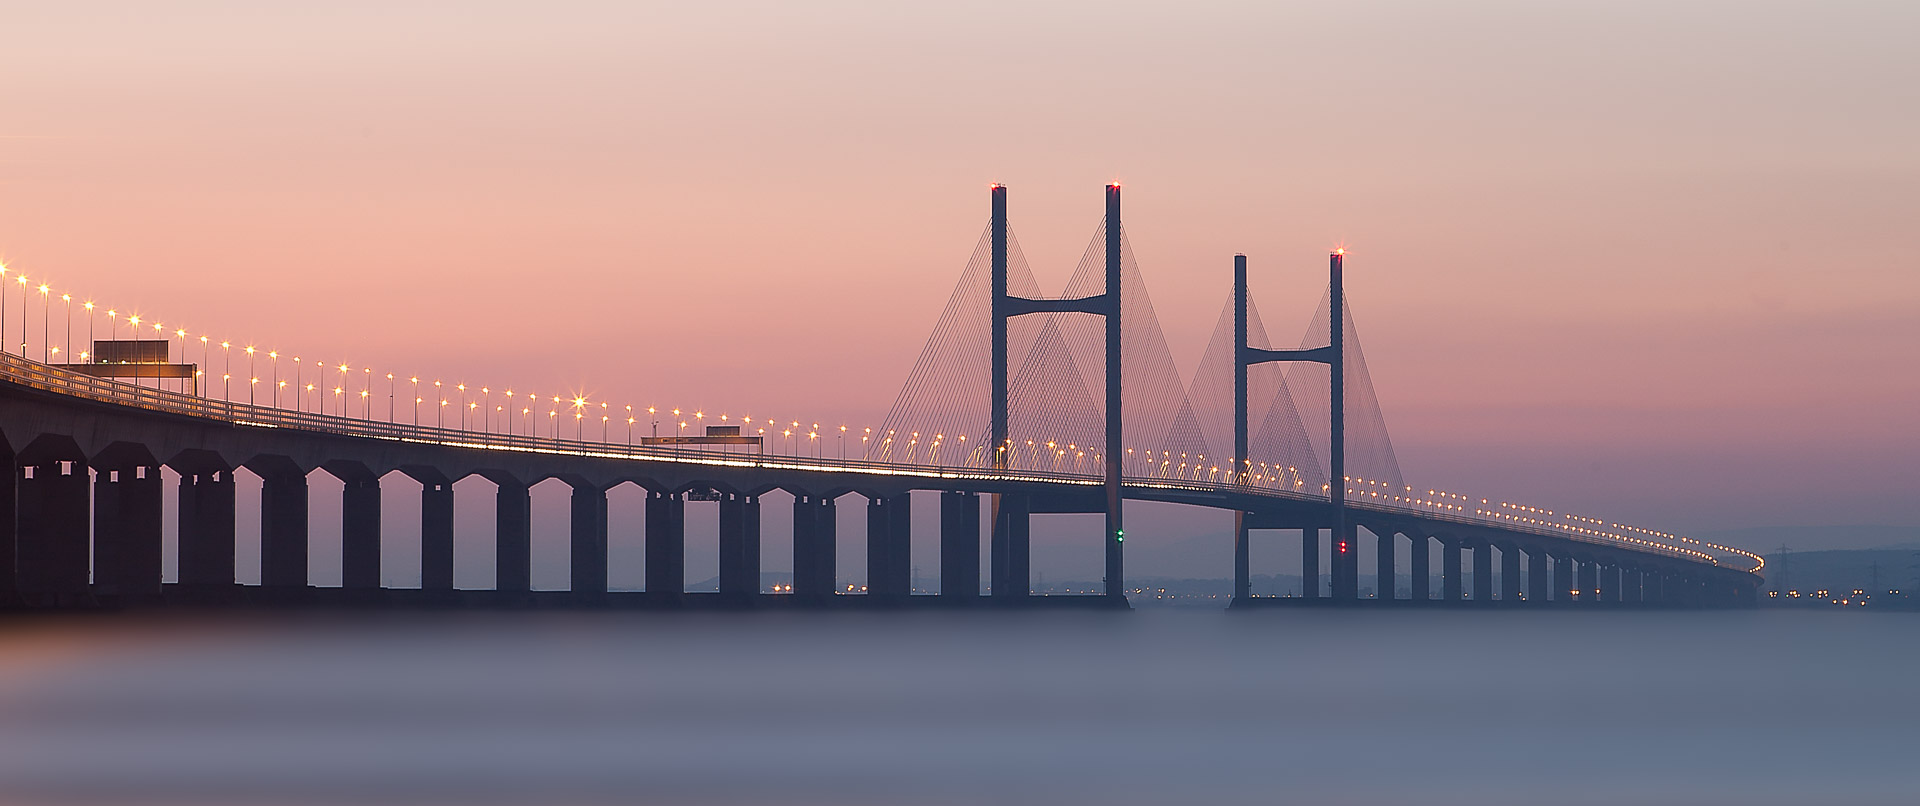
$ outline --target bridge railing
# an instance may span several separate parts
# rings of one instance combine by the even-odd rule
[[[784,454],[742,453],[678,446],[654,446],[421,425],[302,411],[215,399],[77,372],[0,352],[0,374],[16,385],[86,400],[230,423],[237,426],[282,429],[355,438],[368,438],[491,451],[514,451],[727,466],[1097,486],[1103,480],[1097,472],[923,464]],[[1424,498],[1411,489],[1388,492],[1365,484],[1349,488],[1349,504],[1356,509],[1418,515],[1429,519],[1507,529],[1599,545],[1660,553],[1688,560],[1718,565],[1718,559],[1706,550],[1738,554],[1760,563],[1757,555],[1688,538],[1554,513],[1473,499],[1431,491]],[[1278,484],[1238,484],[1212,479],[1127,476],[1128,486],[1209,493],[1231,492],[1298,500],[1326,500],[1324,488],[1316,494]]]

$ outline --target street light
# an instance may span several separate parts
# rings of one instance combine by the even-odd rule
[[[24,275],[17,275],[17,280],[21,292],[20,315],[20,355],[25,359],[27,352],[27,325],[29,317],[27,311],[28,278]]]
[[[490,417],[492,409],[490,402],[490,387],[482,386],[483,400],[483,435],[490,434]]]
[[[279,395],[279,389],[282,385],[278,379],[277,372],[277,359],[278,355],[277,351],[270,351],[269,353],[271,368],[271,374],[274,392],[273,407],[279,408],[280,404]]]
[[[442,381],[436,380],[433,383],[436,390],[436,399],[439,401],[436,407],[436,428],[443,428],[443,410],[447,403],[443,396],[441,389],[442,385]]]
[[[67,355],[67,361],[70,363],[74,361],[74,354],[71,348],[71,341],[73,321],[72,295],[63,293],[61,298],[65,304],[66,314],[66,332],[62,343]]]
[[[413,424],[416,428],[419,424],[418,411],[418,407],[422,400],[419,394],[419,380],[417,376],[409,378],[413,388]]]
[[[456,389],[460,392],[462,405],[461,416],[461,423],[460,427],[462,431],[466,431],[468,427],[467,413],[470,407],[467,405],[466,388],[463,382],[456,385]]]
[[[50,304],[48,284],[43,283],[38,286],[38,290],[42,298],[43,306],[43,363],[51,363],[52,351],[50,336],[49,308]]]
[[[225,369],[223,373],[223,400],[231,402],[230,388],[231,370],[231,361],[230,342],[222,341]],[[111,321],[114,312],[109,310],[109,317]],[[112,339],[111,326],[110,328],[110,340]]]

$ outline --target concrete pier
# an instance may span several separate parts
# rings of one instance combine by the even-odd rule
[[[496,512],[495,551],[496,561],[495,590],[508,593],[528,593],[531,589],[531,502],[529,485],[515,478],[501,473],[491,476],[497,486],[495,508]],[[423,584],[425,580],[425,566],[423,561]],[[423,529],[423,556],[425,544]]]
[[[571,523],[570,588],[577,597],[592,597],[605,594],[608,589],[608,508],[605,488],[591,482],[573,481],[568,483],[572,489],[570,503]]]
[[[663,603],[680,600],[685,590],[685,501],[682,494],[648,490],[645,502],[645,588],[650,598]],[[727,504],[722,502],[723,536],[727,517]]]
[[[738,602],[749,599],[760,592],[760,504],[757,498],[736,494],[727,494],[719,503],[720,593],[731,601]],[[651,518],[649,524],[649,546],[651,542]]]
[[[307,587],[308,581],[309,517],[309,489],[307,475],[289,461],[265,461],[252,467],[261,478],[261,585],[271,588],[294,589]]]
[[[979,498],[976,494],[961,492],[942,492],[941,497],[941,527],[940,534],[941,564],[941,597],[957,600],[971,600],[979,597],[979,565],[980,515]]]
[[[1416,602],[1427,603],[1431,601],[1431,569],[1430,564],[1431,538],[1423,533],[1408,533],[1411,541],[1410,562],[1410,599]]]
[[[997,601],[1013,601],[1031,596],[1030,559],[1030,547],[1031,500],[1025,493],[998,494],[990,548],[991,568],[989,582],[989,594]],[[1236,513],[1237,518],[1244,513]]]

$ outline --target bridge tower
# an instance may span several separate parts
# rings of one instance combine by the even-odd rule
[[[1105,317],[1106,441],[1104,463],[1104,480],[1106,528],[1103,537],[1105,557],[1105,595],[1112,597],[1124,597],[1123,539],[1121,474],[1123,458],[1121,336],[1122,243],[1120,185],[1116,181],[1105,186],[1105,293],[1093,296],[1067,299],[1035,299],[1012,296],[1008,290],[1006,185],[992,184],[992,217],[990,232],[992,268],[992,393],[991,436],[994,468],[1005,468],[1009,448],[1008,319],[1017,316],[1042,313],[1082,313]],[[996,558],[994,575],[1001,576],[1002,563]],[[995,532],[1004,528],[996,511]],[[996,533],[995,547],[1008,542]],[[1024,555],[1025,545],[1017,548]]]
[[[1327,364],[1331,372],[1329,493],[1332,512],[1333,555],[1332,559],[1333,597],[1344,602],[1358,597],[1358,545],[1347,518],[1345,503],[1345,388],[1343,270],[1344,249],[1337,249],[1329,255],[1329,345],[1320,348],[1280,350],[1254,348],[1249,345],[1247,263],[1244,254],[1234,257],[1234,336],[1235,340],[1233,465],[1235,483],[1247,482],[1249,441],[1248,367],[1259,363],[1303,361]],[[1235,512],[1234,598],[1243,601],[1250,597],[1251,578],[1246,513]],[[1303,531],[1303,562],[1303,593],[1317,598],[1317,573],[1317,528]]]

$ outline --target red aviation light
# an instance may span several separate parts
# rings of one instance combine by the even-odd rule
[[[1338,553],[1344,554],[1348,552],[1348,542],[1343,540],[1338,542]]]

